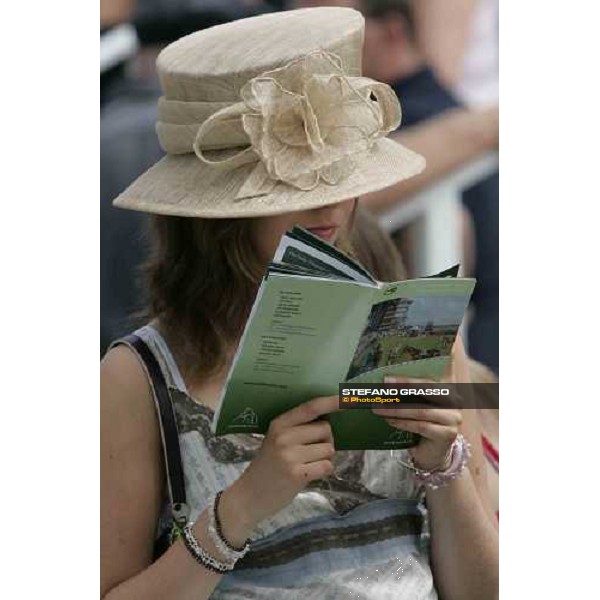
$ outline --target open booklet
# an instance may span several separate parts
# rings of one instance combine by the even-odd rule
[[[283,236],[260,287],[226,382],[213,423],[216,435],[231,433],[265,433],[273,418],[299,404],[317,396],[337,395],[339,382],[357,382],[381,383],[388,374],[438,380],[442,375],[475,284],[475,279],[457,278],[458,266],[431,277],[391,283],[377,282],[363,266],[321,239],[296,226]],[[418,441],[418,436],[393,428],[370,410],[343,410],[329,414],[336,450],[408,448]]]

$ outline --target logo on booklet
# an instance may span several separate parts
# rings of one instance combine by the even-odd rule
[[[231,421],[230,426],[245,427],[255,427],[258,423],[258,416],[255,411],[251,407],[247,407]]]
[[[407,431],[401,430],[397,430],[392,432],[388,438],[384,443],[391,445],[403,443],[408,443],[413,441],[412,433]]]

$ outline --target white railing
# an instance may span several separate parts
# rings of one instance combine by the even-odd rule
[[[461,220],[460,208],[462,191],[488,176],[498,169],[498,152],[490,152],[460,168],[389,210],[378,214],[378,218],[382,227],[388,231],[394,231],[408,224],[413,224],[415,228],[414,240],[412,250],[415,275],[429,275],[462,261]]]

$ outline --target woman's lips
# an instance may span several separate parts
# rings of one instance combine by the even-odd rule
[[[333,240],[340,226],[329,226],[311,227],[307,228],[310,232],[322,239],[329,241]]]

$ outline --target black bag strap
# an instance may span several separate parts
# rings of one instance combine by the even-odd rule
[[[173,406],[169,390],[162,370],[154,354],[142,338],[134,334],[130,334],[116,341],[113,346],[123,344],[129,347],[137,356],[148,376],[158,417],[163,449],[169,494],[174,518],[177,522],[185,524],[189,515],[186,500],[185,485],[177,425]]]

